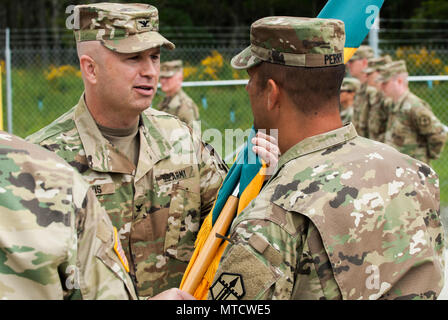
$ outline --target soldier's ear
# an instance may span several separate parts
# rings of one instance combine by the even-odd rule
[[[268,99],[267,103],[267,107],[268,111],[270,111],[278,107],[279,107],[280,91],[278,84],[272,79],[269,79],[267,83],[267,88],[268,92],[267,99]]]
[[[83,55],[79,58],[80,60],[80,67],[84,80],[92,84],[96,84],[97,80],[97,73],[96,64],[93,58],[87,55]]]

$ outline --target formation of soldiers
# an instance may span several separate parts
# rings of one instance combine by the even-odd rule
[[[347,64],[350,77],[345,78],[341,91],[341,117],[345,123],[352,121],[359,135],[377,141],[385,143],[394,147],[401,152],[407,154],[428,164],[431,160],[439,158],[447,139],[447,132],[441,122],[434,114],[429,104],[411,92],[408,86],[408,71],[404,60],[395,61],[388,55],[380,57],[374,57],[374,50],[368,46],[361,46]],[[343,100],[347,92],[355,92],[355,96],[351,104]]]
[[[371,55],[362,47],[349,65],[351,75],[360,81],[343,80],[345,73],[343,62],[345,27],[341,20],[291,17],[266,17],[252,23],[250,45],[231,60],[232,68],[247,70],[250,79],[247,87],[256,129],[278,130],[279,165],[255,199],[233,221],[226,239],[228,245],[224,251],[208,298],[245,299],[436,299],[444,284],[444,235],[440,218],[438,174],[426,163],[440,154],[447,135],[427,105],[408,91],[404,63],[378,59],[367,62]],[[75,16],[80,22],[75,35],[85,90],[77,105],[50,124],[27,138],[28,142],[0,132],[0,299],[194,299],[191,295],[177,289],[193,252],[198,230],[213,206],[228,169],[218,154],[176,116],[149,108],[156,91],[161,69],[181,69],[179,62],[160,68],[160,48],[174,49],[175,45],[158,33],[158,10],[149,4],[100,3],[75,6]],[[343,125],[339,113],[340,103],[347,111],[353,99],[353,124]],[[381,83],[384,95],[369,84]],[[261,153],[270,158],[274,150],[266,149]],[[385,144],[361,137],[374,136]],[[347,95],[340,101],[340,87]],[[167,96],[179,91],[168,90]],[[176,73],[167,72],[166,79]]]

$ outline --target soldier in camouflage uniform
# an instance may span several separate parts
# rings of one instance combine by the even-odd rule
[[[351,76],[356,78],[362,83],[355,97],[354,110],[352,121],[359,135],[364,137],[368,137],[368,115],[371,105],[371,97],[368,91],[367,75],[362,71],[368,67],[368,60],[374,58],[374,53],[371,47],[363,45],[354,54],[347,64]]]
[[[199,120],[199,111],[197,106],[193,100],[182,90],[183,72],[183,65],[182,60],[175,60],[162,63],[160,69],[160,79],[161,89],[166,95],[162,102],[158,105],[157,109],[164,112],[177,116],[182,121],[186,123],[191,127],[193,127],[193,122]]]
[[[218,155],[184,124],[175,117],[159,111],[148,109],[156,92],[160,67],[160,47],[174,48],[173,44],[158,33],[158,13],[155,7],[145,4],[129,4],[102,3],[75,6],[75,19],[79,19],[79,29],[74,29],[85,89],[78,104],[51,124],[32,135],[27,139],[56,153],[79,171],[90,185],[118,231],[134,282],[139,296],[151,297],[167,289],[178,287],[185,269],[192,254],[194,241],[201,223],[212,207],[218,190],[227,172],[227,168]]]
[[[118,238],[109,218],[82,177],[69,165],[53,153],[4,132],[0,132],[1,167],[0,178],[0,300],[7,299],[136,299],[132,281],[126,271],[127,263]]]
[[[340,92],[340,107],[341,105],[340,114],[342,123],[348,123],[352,121],[354,108],[353,105],[355,95],[360,86],[360,81],[355,78],[350,77],[346,77],[343,81]]]
[[[376,81],[379,76],[379,68],[392,61],[390,56],[386,56],[384,57],[368,59],[368,67],[362,71],[367,75],[368,92],[370,97],[371,105],[368,115],[367,123],[368,137],[373,140],[384,142],[387,122],[389,113],[393,103],[391,99],[386,97],[383,93],[377,81]]]
[[[439,158],[447,139],[447,133],[444,129],[443,125],[433,113],[430,105],[409,91],[408,85],[406,64],[404,60],[400,60],[386,65],[381,68],[381,75],[378,79],[382,84],[384,93],[393,100],[394,104],[389,116],[385,138],[385,143],[391,145],[401,152],[407,154],[428,164],[430,160]]]
[[[338,111],[340,86],[344,75],[343,50],[345,41],[344,24],[340,20],[285,17],[268,17],[256,21],[251,27],[251,46],[232,59],[233,68],[248,69],[250,79],[246,88],[250,97],[256,128],[279,128],[278,144],[282,153],[276,171],[260,193],[232,223],[227,246],[210,290],[209,299],[436,299],[443,285],[443,259],[444,235],[439,216],[439,182],[437,174],[427,165],[399,152],[387,145],[358,136],[352,124],[342,126]],[[304,81],[289,81],[296,76]]]

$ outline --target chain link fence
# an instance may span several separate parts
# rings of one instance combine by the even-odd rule
[[[43,30],[25,39],[22,31],[11,31],[12,85],[12,126],[14,134],[25,137],[50,123],[77,103],[83,91],[83,85],[72,35],[65,33],[59,39],[58,45],[43,45],[35,39],[42,39],[43,34],[54,34]],[[176,44],[177,48],[173,51],[162,50],[162,61],[180,59],[184,60],[184,81],[188,82],[248,79],[245,71],[237,71],[231,68],[230,59],[248,45],[249,27],[237,29],[233,28],[231,33],[224,30],[205,30],[201,29],[187,30],[174,28],[162,33]],[[252,126],[253,120],[248,96],[243,85],[205,85],[187,86],[183,89],[189,94],[199,107],[202,133],[208,129],[217,129],[224,138],[226,129],[240,129],[244,131]],[[411,76],[433,76],[448,75],[448,41],[421,43],[385,40],[380,42],[380,53],[391,55],[393,59],[405,59]],[[413,92],[431,105],[435,114],[444,124],[448,124],[448,81],[430,80],[411,82],[410,87]],[[448,206],[448,148],[445,148],[442,157],[431,164],[440,176],[441,198],[443,206]],[[4,30],[0,30],[0,61],[2,69],[3,115],[3,128],[7,129],[6,91]],[[226,148],[224,144],[218,149],[224,157],[230,157],[237,145],[232,143],[233,148]],[[163,98],[163,93],[159,89],[151,107],[156,107]]]

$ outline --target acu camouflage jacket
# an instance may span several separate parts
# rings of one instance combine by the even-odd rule
[[[118,249],[120,245],[109,218],[82,177],[57,155],[4,132],[0,132],[0,295],[0,299],[35,299],[39,300],[76,299],[125,299],[136,298],[132,281],[120,261]]]
[[[157,108],[161,111],[177,116],[180,120],[186,123],[192,127],[194,121],[199,121],[199,111],[197,106],[193,100],[181,89],[172,97],[165,97],[162,101]]]
[[[435,172],[425,164],[398,152],[387,145],[357,136],[354,126],[350,124],[339,129],[305,139],[284,153],[279,160],[278,169],[260,193],[234,221],[230,231],[230,243],[224,252],[208,298],[279,299],[436,299],[444,283],[443,262],[444,235],[439,216],[439,181]]]
[[[90,184],[118,231],[129,264],[130,272],[133,276],[139,296],[153,296],[167,289],[179,286],[185,269],[194,249],[194,242],[201,223],[212,207],[218,190],[228,169],[211,147],[203,144],[198,137],[190,132],[189,128],[171,115],[150,109],[141,114],[139,130],[140,150],[137,168],[121,153],[102,136],[84,101],[84,94],[76,106],[51,124],[27,139],[57,153],[80,172]]]
[[[439,158],[447,139],[447,133],[439,119],[434,114],[430,106],[425,102],[408,90],[393,107],[389,116],[385,137],[385,143],[391,145],[401,152],[429,164],[430,160]]]

